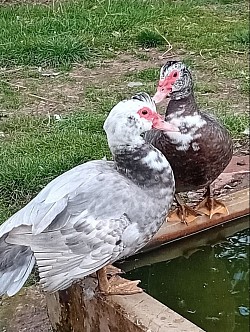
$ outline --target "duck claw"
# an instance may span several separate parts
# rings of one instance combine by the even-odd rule
[[[110,278],[108,282],[109,284],[107,289],[103,292],[102,293],[106,295],[127,295],[139,293],[143,292],[143,290],[137,286],[140,281],[141,280],[133,280],[133,281],[122,278],[117,275],[115,275]]]
[[[116,274],[112,275],[109,279],[107,273],[109,273],[110,267],[110,265],[106,265],[108,266],[104,267],[97,271],[97,275],[100,293],[104,295],[126,295],[139,293],[143,292],[143,290],[137,286],[140,281],[141,280],[133,280],[133,281],[125,279]],[[115,268],[115,270],[119,270],[122,271],[119,269]],[[112,271],[114,267],[112,265]]]
[[[167,221],[180,221],[186,225],[187,225],[193,221],[199,216],[203,214],[193,209],[185,204],[181,204],[181,205],[176,208],[176,209],[169,213],[168,218],[167,216]]]
[[[210,220],[216,214],[230,215],[229,214],[229,212],[225,204],[218,200],[212,197],[205,197],[205,198],[197,207],[197,211],[198,211],[209,216]]]
[[[140,280],[128,280],[121,277],[117,275],[113,275],[108,281],[108,284],[106,288],[107,289],[102,289],[101,292],[104,295],[127,295],[141,293],[144,291],[139,287],[137,285],[139,284]]]

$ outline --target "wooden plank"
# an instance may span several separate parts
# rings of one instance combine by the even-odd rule
[[[232,235],[249,227],[249,217],[247,216],[236,220],[232,223],[228,222],[229,223],[217,225],[216,230],[212,228],[203,232],[200,232],[194,235],[181,238],[181,240],[172,241],[163,245],[155,250],[151,250],[150,254],[146,251],[139,254],[135,256],[129,257],[121,262],[117,262],[116,266],[120,268],[126,272],[145,266],[174,259],[181,256],[188,256],[203,247],[208,245],[215,244],[219,242],[224,241],[227,237]]]
[[[162,245],[170,242],[196,233],[216,226],[230,221],[237,222],[236,219],[248,215],[250,210],[249,207],[249,188],[247,188],[231,194],[220,199],[222,201],[225,203],[229,211],[229,215],[215,215],[210,220],[208,216],[201,216],[197,217],[194,221],[187,225],[178,221],[169,221],[164,224],[153,238],[140,252],[145,252],[159,247]]]

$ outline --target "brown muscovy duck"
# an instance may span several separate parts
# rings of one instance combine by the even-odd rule
[[[179,128],[180,132],[170,133],[166,133],[156,130],[152,130],[146,134],[146,140],[149,141],[166,156],[173,170],[176,182],[176,193],[194,190],[206,187],[207,189],[204,200],[198,206],[195,210],[185,205],[177,193],[175,196],[178,204],[178,208],[176,212],[179,218],[186,223],[195,219],[197,215],[205,213],[211,217],[217,213],[224,214],[228,214],[228,210],[224,204],[213,198],[212,191],[210,185],[222,172],[231,160],[233,151],[233,142],[227,130],[212,116],[199,111],[195,100],[191,73],[183,63],[179,61],[169,61],[161,68],[160,75],[160,79],[156,93],[153,98],[156,104],[162,102],[165,98],[170,97],[165,116],[165,120],[171,123]]]

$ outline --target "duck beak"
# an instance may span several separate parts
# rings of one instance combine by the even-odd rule
[[[153,97],[154,98],[152,98],[155,103],[155,104],[159,104],[160,103],[166,98],[168,98],[171,91],[172,90],[166,91],[160,91],[163,89],[157,89],[157,91]]]
[[[157,91],[153,97],[153,101],[157,104],[161,103],[165,98],[169,97],[171,92],[172,92],[172,86],[171,82],[169,85],[166,81],[167,80],[160,80],[157,89]]]
[[[156,129],[158,129],[167,132],[179,132],[179,128],[168,122],[164,121],[163,117],[160,114],[156,113],[154,120],[153,118],[153,123],[152,127]]]

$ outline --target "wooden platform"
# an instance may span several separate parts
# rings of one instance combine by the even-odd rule
[[[173,222],[174,221],[169,221],[163,224],[163,225],[154,237],[140,252],[145,252],[159,247],[164,244],[186,237],[194,234],[217,226],[224,223],[230,222],[244,216],[248,215],[250,211],[249,204],[249,188],[236,192],[228,195],[220,200],[226,204],[229,211],[229,215],[214,215],[212,219],[207,216],[199,216],[192,222],[188,225],[183,224],[179,221]]]
[[[53,331],[58,332],[165,332],[169,331],[174,332],[205,332],[203,330],[180,315],[145,293],[125,296],[115,295],[106,297],[96,294],[96,279],[87,276],[80,285],[80,283],[73,285],[66,290],[51,294],[46,294],[48,312]]]

